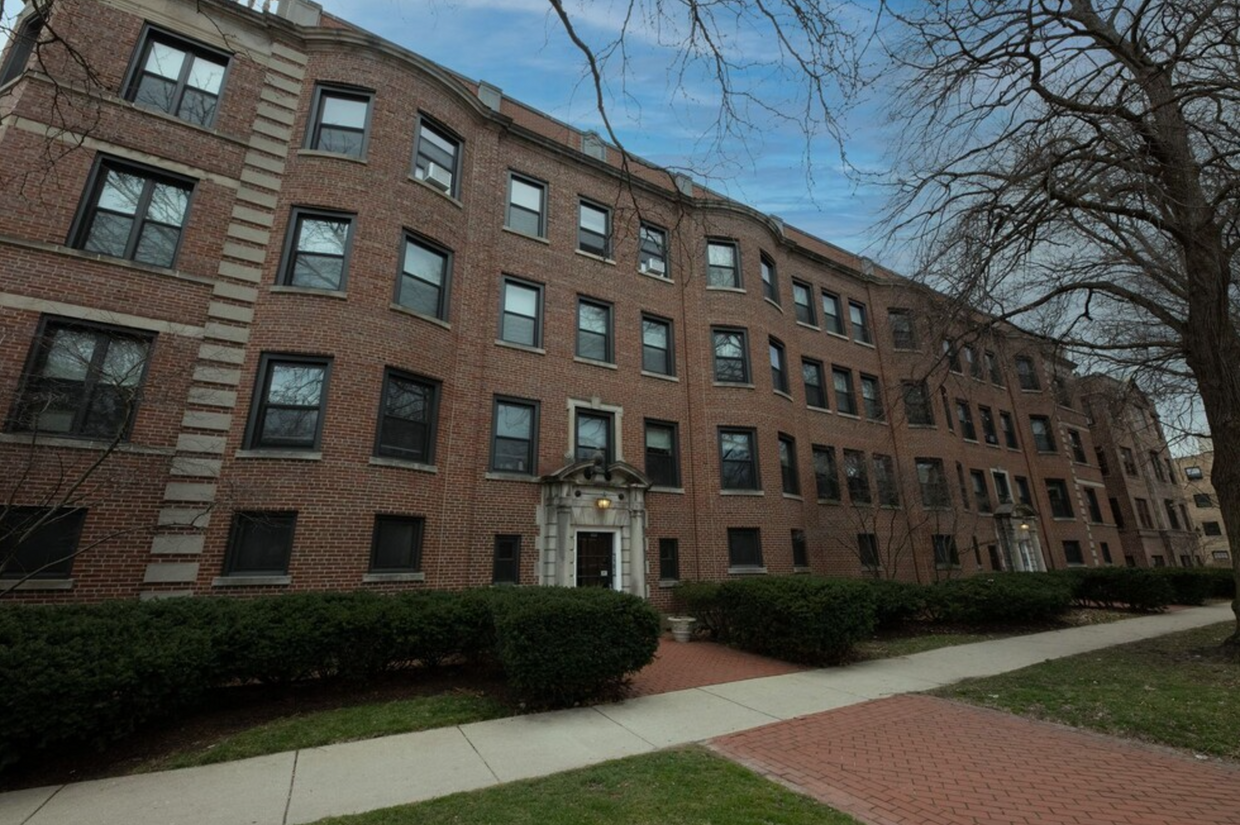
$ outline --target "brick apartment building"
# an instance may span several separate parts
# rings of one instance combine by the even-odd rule
[[[48,601],[343,588],[455,587],[496,582],[611,585],[664,603],[675,580],[800,572],[917,578],[1118,563],[1130,552],[1110,510],[1096,440],[1069,365],[1039,339],[999,326],[982,336],[955,334],[939,296],[737,202],[637,162],[626,172],[615,148],[297,0],[266,13],[227,0],[57,0],[46,23],[27,7],[0,73],[0,462],[10,506],[3,582],[20,599]],[[49,28],[79,53],[78,62],[56,43],[33,46]]]
[[[1230,551],[1230,543],[1220,508],[1217,494],[1212,482],[1214,453],[1209,439],[1203,439],[1198,452],[1192,455],[1180,457],[1174,460],[1184,498],[1191,502],[1191,510],[1199,540],[1199,550],[1202,561],[1206,566],[1230,567],[1232,563]]]

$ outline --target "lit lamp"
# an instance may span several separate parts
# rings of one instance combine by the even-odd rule
[[[612,505],[612,500],[605,494],[595,500],[595,507],[601,510],[606,510],[610,509]]]
[[[1023,530],[1028,530],[1029,528],[1029,524],[1025,521],[1022,520],[1022,522],[1020,525],[1020,529]]]

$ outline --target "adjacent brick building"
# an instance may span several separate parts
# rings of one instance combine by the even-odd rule
[[[297,0],[266,13],[224,0],[57,0],[48,26],[83,59],[40,41],[42,23],[28,8],[0,73],[0,415],[0,458],[12,496],[3,582],[22,599],[51,600],[344,588],[456,587],[494,582],[604,584],[664,601],[674,581],[796,571],[930,580],[980,571],[1111,564],[1121,545],[1089,423],[1068,364],[1043,341],[1010,328],[953,322],[941,297],[735,201],[621,155],[615,148]]]
[[[1212,473],[1214,454],[1209,440],[1203,440],[1197,453],[1174,460],[1183,496],[1190,504],[1190,509],[1199,541],[1200,558],[1206,566],[1231,567],[1230,543],[1215,489],[1212,482]]]

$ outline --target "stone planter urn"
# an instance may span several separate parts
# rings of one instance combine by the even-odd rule
[[[671,627],[673,638],[678,642],[690,642],[692,638],[693,626],[696,622],[696,618],[684,616],[672,616],[667,618]]]

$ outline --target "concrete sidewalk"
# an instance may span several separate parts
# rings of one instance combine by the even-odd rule
[[[616,704],[524,716],[267,756],[218,765],[19,791],[0,795],[0,825],[278,825],[313,822],[327,816],[360,812],[552,773],[719,736],[900,693],[927,690],[965,678],[1003,673],[1043,661],[1229,620],[1231,606],[1223,604],[1116,622],[946,648],[905,657],[728,683],[639,698]]]

